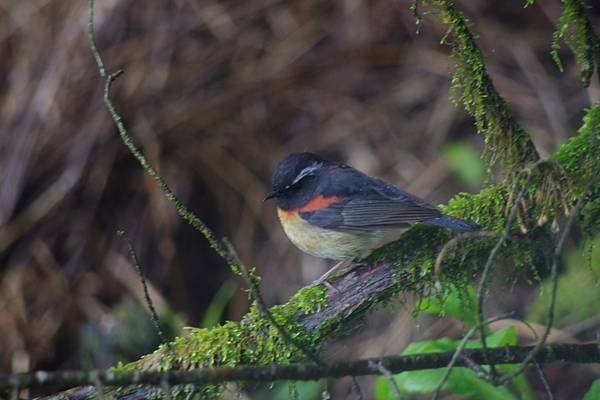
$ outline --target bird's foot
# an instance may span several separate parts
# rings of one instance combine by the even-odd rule
[[[341,261],[337,263],[330,269],[318,279],[312,282],[311,286],[315,286],[321,284],[322,284],[329,289],[336,292],[340,292],[336,287],[326,280],[335,272],[341,269],[346,269],[343,271],[343,276],[350,272],[355,268],[346,268],[351,266],[353,259],[347,259]]]

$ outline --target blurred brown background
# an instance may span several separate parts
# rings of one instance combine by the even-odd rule
[[[439,205],[459,191],[478,191],[482,170],[476,160],[461,171],[455,160],[479,152],[482,144],[469,117],[447,99],[452,67],[448,46],[439,44],[446,28],[433,16],[426,17],[418,35],[408,1],[343,0],[330,2],[298,0],[198,1],[154,1],[98,0],[95,19],[98,43],[109,71],[126,70],[114,87],[114,102],[133,136],[181,199],[221,237],[229,237],[246,264],[256,266],[263,277],[263,294],[269,305],[285,301],[295,290],[322,274],[328,264],[293,249],[277,223],[273,203],[262,203],[275,162],[288,152],[311,150],[388,180]],[[87,44],[85,2],[17,1],[0,1],[0,372],[105,367],[152,350],[158,343],[141,300],[140,284],[116,230],[124,228],[132,239],[152,287],[152,294],[173,335],[182,325],[209,326],[222,319],[239,319],[247,309],[247,294],[237,289],[241,285],[202,237],[181,220],[123,146],[101,101],[103,88]],[[560,13],[559,0],[542,0],[525,9],[522,1],[499,2],[468,0],[456,2],[469,17],[499,91],[509,100],[519,122],[531,132],[542,155],[549,154],[579,127],[582,109],[600,96],[597,78],[590,89],[581,88],[570,52],[562,50],[565,73],[560,73],[549,57],[553,26]],[[405,308],[377,315],[353,336],[352,347],[341,342],[330,349],[329,356],[346,358],[397,353],[411,340],[461,333],[458,325],[448,320],[423,319],[418,326]],[[518,294],[489,300],[494,311],[516,308],[522,315],[534,288]],[[597,29],[600,9],[589,10]],[[462,152],[452,150],[457,143]]]

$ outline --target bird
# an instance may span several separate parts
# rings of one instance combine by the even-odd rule
[[[290,153],[279,160],[273,173],[271,191],[267,193],[265,200],[276,199],[277,213],[285,234],[296,247],[307,253],[320,258],[341,261],[314,283],[322,282],[346,260],[362,258],[375,248],[400,236],[402,232],[415,223],[422,223],[452,230],[461,233],[481,229],[478,224],[443,214],[439,209],[420,198],[378,178],[372,177],[346,164],[327,160],[310,152]]]

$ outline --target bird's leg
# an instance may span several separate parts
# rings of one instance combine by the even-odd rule
[[[337,263],[320,277],[317,280],[313,281],[312,285],[315,286],[319,284],[324,284],[330,288],[336,289],[331,286],[331,285],[326,282],[325,282],[327,278],[329,278],[333,273],[342,268],[344,268],[350,265],[353,260],[353,258],[348,258]]]

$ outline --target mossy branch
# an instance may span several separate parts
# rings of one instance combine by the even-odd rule
[[[558,53],[560,49],[560,40],[564,41],[574,54],[576,62],[580,70],[580,77],[584,86],[589,86],[595,68],[600,73],[600,39],[593,29],[591,23],[586,16],[586,9],[589,8],[582,0],[562,0],[563,5],[563,9],[555,30],[553,37],[551,54],[559,69],[563,72],[563,66]]]
[[[150,177],[154,178],[163,194],[175,207],[180,217],[187,222],[207,240],[211,248],[215,250],[220,257],[226,261],[233,273],[240,274],[239,266],[235,260],[231,257],[223,246],[217,239],[211,229],[182,203],[155,168],[136,145],[126,128],[111,99],[111,89],[113,84],[118,77],[124,73],[121,69],[113,73],[107,74],[101,55],[96,44],[94,29],[94,0],[88,0],[88,9],[87,32],[92,54],[96,62],[100,76],[105,82],[103,101],[112,119],[123,142],[131,153],[136,159],[140,165]]]
[[[270,313],[298,341],[310,348],[316,348],[327,340],[348,332],[365,316],[403,292],[418,292],[425,296],[432,295],[436,284],[461,286],[471,281],[473,275],[479,273],[497,239],[494,235],[487,235],[467,237],[446,256],[439,271],[434,269],[437,253],[450,238],[451,233],[428,226],[414,226],[398,241],[377,250],[368,259],[358,263],[356,271],[333,282],[338,291],[329,291],[322,286],[308,287],[300,290],[288,303],[271,307]],[[158,370],[187,370],[198,367],[219,366],[284,364],[303,359],[302,353],[281,338],[276,328],[265,319],[257,308],[253,307],[241,322],[229,322],[211,329],[191,328],[187,336],[176,339],[170,348],[162,346],[156,352],[133,363],[116,367],[115,371]],[[584,178],[600,168],[600,159],[595,156],[600,135],[600,104],[589,109],[577,135],[562,146],[548,162],[558,163],[563,174],[561,181],[570,183],[566,199],[566,213],[571,209],[587,183]],[[512,259],[517,268],[531,268],[547,264],[548,250],[552,248],[546,226],[538,226],[539,217],[544,211],[543,205],[532,202],[520,221],[515,223],[506,242],[500,250],[503,259]],[[507,219],[504,207],[511,197],[512,182],[506,180],[487,187],[478,194],[459,194],[443,208],[449,214],[474,220],[490,232],[500,234]],[[554,170],[538,168],[526,190],[535,199],[537,190],[544,190],[540,182]],[[597,219],[577,218],[583,232],[591,232],[589,224],[597,225]],[[592,210],[598,207],[598,198],[591,195],[587,197],[587,209]],[[523,224],[528,234],[522,234],[519,224]],[[590,193],[598,193],[600,188],[592,187]],[[207,388],[208,392],[219,390],[215,387]]]
[[[414,0],[412,9],[419,24],[421,19],[417,5],[422,2],[432,6],[440,18],[448,27],[448,32],[441,41],[450,43],[452,50],[451,54],[455,62],[455,70],[452,76],[451,93],[456,101],[462,103],[469,114],[473,116],[477,132],[484,135],[485,141],[483,156],[487,161],[489,171],[500,160],[510,176],[514,176],[526,167],[539,160],[539,156],[529,135],[515,120],[510,111],[507,101],[499,94],[487,72],[483,55],[476,42],[476,38],[469,29],[468,20],[462,12],[458,10],[451,0]],[[587,7],[582,0],[563,0],[563,12],[557,24],[552,47],[553,58],[558,62],[558,40],[563,39],[572,50],[580,67],[582,81],[588,86],[595,66],[600,69],[600,38],[594,32],[590,23],[585,14]],[[532,201],[542,205],[538,223],[543,224],[559,215],[567,206],[566,193],[571,192],[571,203],[577,195],[569,189],[570,181],[561,181],[562,164],[546,163],[540,168],[547,170],[541,180],[535,180],[539,190],[535,190],[535,199],[530,192],[522,202],[527,205]],[[520,211],[517,217],[520,222],[523,217]],[[534,1],[528,1],[525,5],[530,5]]]
[[[526,165],[538,160],[539,156],[529,135],[515,120],[511,113],[507,102],[498,92],[486,69],[483,55],[476,43],[476,39],[469,29],[467,17],[449,0],[430,0],[442,22],[448,26],[448,31],[442,42],[450,43],[452,50],[451,54],[455,64],[455,70],[452,77],[451,93],[456,101],[462,103],[466,110],[474,119],[477,132],[484,135],[485,145],[483,156],[486,160],[490,169],[499,161],[513,175]]]

